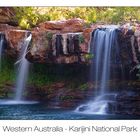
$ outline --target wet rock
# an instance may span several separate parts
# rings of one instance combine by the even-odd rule
[[[78,108],[80,109],[77,111],[82,111],[80,112],[87,110],[88,108],[88,106],[84,105]]]
[[[60,63],[64,64],[67,63],[65,64],[74,63],[78,62],[78,56],[72,56],[64,57],[66,56],[61,56],[57,58],[56,59],[56,63],[62,64]]]
[[[30,48],[26,56],[27,59],[31,62],[36,62],[43,63],[48,62],[45,60],[47,60],[49,52],[51,50],[48,38],[47,39],[48,35],[47,37],[48,33],[47,35],[48,32],[38,32],[32,31],[32,40]]]
[[[109,102],[108,104],[108,108],[107,112],[113,114],[117,114],[132,115],[136,115],[140,114],[140,94],[138,93],[131,92],[127,91],[123,91],[125,92],[120,93],[116,96],[116,100],[113,102]]]
[[[76,107],[86,100],[86,99],[90,98],[93,94],[92,92],[76,90],[75,88],[75,90],[68,88],[64,82],[59,82],[49,85],[47,85],[42,87],[32,86],[31,85],[27,87],[28,94],[26,94],[24,98],[28,100],[34,100],[39,101],[48,105],[49,107],[54,108],[58,107],[63,108],[71,108]]]
[[[65,83],[61,82],[54,84],[51,86],[51,88],[56,89],[60,88],[58,89],[63,88],[65,87]]]
[[[14,57],[18,58],[17,57],[19,54],[21,50],[22,45],[24,42],[24,38],[25,40],[26,35],[28,32],[29,31],[22,30],[18,30],[12,29],[14,30],[10,29],[12,30],[7,30],[5,34],[6,35],[6,39],[8,44],[8,47],[6,51],[7,54],[13,57]]]
[[[32,44],[29,51],[26,56],[26,57],[30,62],[45,63],[50,63],[63,64],[80,63],[84,63],[88,62],[88,59],[86,59],[86,55],[88,52],[88,47],[84,41],[84,39],[82,43],[80,43],[80,37],[83,36],[82,33],[70,34],[74,37],[72,38],[71,39],[72,43],[70,47],[74,46],[73,51],[73,53],[69,52],[71,53],[64,54],[64,45],[63,47],[61,43],[61,51],[59,50],[60,48],[55,46],[55,42],[52,40],[53,38],[53,35],[55,35],[54,37],[59,36],[56,34],[51,33],[53,32],[37,32],[33,31],[32,34],[33,35],[32,40]],[[66,36],[66,38],[69,34],[65,33],[67,34],[59,34],[60,38],[62,36]],[[62,41],[59,41],[59,45],[61,42]],[[65,44],[68,45],[68,42]],[[61,39],[64,40],[64,38]]]
[[[121,94],[117,95],[116,100],[119,101],[129,101],[127,102],[132,101],[140,101],[140,94],[135,92],[127,91],[122,92]]]
[[[32,41],[28,52],[26,56],[26,57],[30,62],[35,63],[55,63],[59,64],[64,63],[64,64],[79,63],[91,63],[91,58],[87,55],[89,55],[90,45],[90,36],[91,32],[97,28],[102,27],[103,27],[103,25],[97,24],[92,24],[90,28],[85,28],[85,24],[83,20],[79,19],[70,19],[72,20],[56,21],[49,21],[39,24],[39,26],[33,29],[32,30]],[[134,56],[131,44],[131,38],[134,34],[134,30],[128,30],[122,28],[118,30],[118,37],[119,51],[120,59],[115,63],[120,63],[120,61],[123,66],[122,67],[128,66],[124,71],[128,68],[128,71],[135,64],[134,60]],[[30,31],[23,30],[19,30],[19,28],[3,24],[0,24],[0,31],[5,32],[7,41],[9,45],[9,47],[6,52],[11,56],[13,57],[17,57],[20,52],[23,41],[24,41],[25,35],[25,34]],[[55,49],[53,39],[52,39],[54,34],[55,35],[64,36],[68,34],[72,34],[73,32],[73,38],[71,39],[72,41],[66,44],[73,43],[75,44],[70,45],[70,50],[74,45],[74,49],[70,52],[69,53],[65,52],[60,52],[58,48],[56,49],[58,52],[57,51],[55,55]],[[134,49],[135,48],[137,58],[139,59],[140,54],[138,51],[138,43],[135,37]]]
[[[59,107],[64,108],[72,108],[76,106],[77,105],[73,102],[69,101],[64,101],[63,103],[62,101],[59,105]]]

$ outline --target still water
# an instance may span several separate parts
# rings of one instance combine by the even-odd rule
[[[140,118],[140,116],[122,115],[105,115],[87,114],[77,113],[72,110],[66,110],[57,108],[55,109],[51,109],[46,106],[48,105],[40,104],[14,104],[10,105],[6,104],[4,105],[0,105],[0,120],[131,120],[139,120]]]

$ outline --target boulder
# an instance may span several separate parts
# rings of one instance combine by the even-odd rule
[[[59,33],[59,31],[62,32],[82,32],[84,28],[84,20],[78,19],[72,19],[68,20],[54,21],[49,21],[39,24],[39,28],[43,30],[57,30]]]
[[[19,54],[21,50],[22,45],[24,42],[24,40],[28,32],[28,31],[23,30],[11,29],[9,31],[8,29],[5,33],[8,46],[7,51],[6,49],[7,54],[13,57],[16,57],[16,59]]]

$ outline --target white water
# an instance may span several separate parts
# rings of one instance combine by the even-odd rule
[[[28,75],[29,63],[26,59],[25,56],[27,52],[28,46],[31,40],[32,36],[31,34],[30,36],[25,38],[24,43],[22,45],[22,49],[21,54],[18,61],[15,63],[19,65],[18,67],[18,71],[16,87],[16,94],[14,100],[3,100],[5,99],[0,100],[0,105],[9,105],[24,104],[35,104],[39,102],[33,101],[26,101],[22,100],[22,96],[24,92],[26,84],[26,82]],[[1,65],[2,50],[3,48],[2,49],[3,46],[4,36],[0,34],[0,67]]]
[[[33,101],[26,101],[18,100],[20,101],[14,100],[2,100],[4,99],[0,100],[0,105],[14,105],[21,104],[19,105],[26,104],[37,104],[39,102]]]
[[[84,113],[89,114],[106,114],[106,110],[109,102],[112,102],[112,100],[110,100],[110,96],[112,96],[112,94],[110,93],[108,93],[108,88],[107,83],[110,77],[110,67],[111,51],[114,46],[115,48],[115,31],[116,27],[112,26],[114,27],[108,27],[104,29],[97,29],[94,33],[94,37],[90,40],[93,41],[91,44],[93,48],[93,52],[92,53],[96,56],[93,58],[93,62],[91,68],[91,75],[89,76],[93,77],[94,75],[95,85],[96,87],[100,87],[94,91],[94,94],[97,94],[95,98],[87,103],[88,104],[83,104],[78,107],[77,106],[76,112]],[[113,96],[115,96],[114,94]]]
[[[2,62],[1,63],[2,59],[2,54],[3,46],[4,38],[3,34],[0,33],[0,72],[1,70],[1,64]]]
[[[16,92],[15,101],[20,101],[22,100],[22,96],[25,91],[25,88],[28,75],[29,67],[29,63],[25,57],[27,52],[28,47],[32,37],[31,33],[30,36],[27,38],[25,40],[22,47],[22,51],[20,55],[19,60],[15,63],[19,65],[18,68],[18,72],[16,84]]]
[[[78,112],[86,114],[106,114],[106,108],[109,106],[106,104],[113,102],[115,102],[115,99],[117,94],[115,93],[106,93],[101,95],[100,95],[95,98],[95,99],[88,102],[89,103],[83,104],[81,105],[76,108],[75,112]]]

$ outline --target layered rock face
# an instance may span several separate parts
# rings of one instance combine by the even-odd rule
[[[43,23],[40,24],[39,27],[34,28],[31,32],[32,34],[32,41],[30,45],[29,51],[26,56],[26,57],[30,62],[41,63],[54,63],[58,64],[62,63],[66,64],[73,63],[86,63],[88,62],[87,55],[89,51],[89,45],[90,33],[91,29],[85,29],[84,22],[83,20],[79,19],[71,19],[73,20],[60,21],[52,22],[50,21]],[[19,54],[23,42],[25,38],[25,34],[30,31],[28,31],[10,28],[10,26],[9,26],[2,32],[5,32],[9,48],[6,50],[9,55],[14,56],[18,56],[18,52]]]
[[[27,60],[33,63],[64,64],[71,64],[75,63],[82,64],[90,64],[92,56],[90,53],[90,43],[91,35],[92,31],[99,27],[102,28],[102,25],[93,25],[89,28],[86,28],[83,20],[79,19],[71,19],[73,20],[59,21],[54,22],[50,21],[42,23],[37,27],[31,30],[32,31],[21,30],[17,27],[10,26],[7,24],[0,24],[0,31],[4,34],[7,41],[7,47],[5,50],[6,54],[13,58],[17,58],[21,50],[22,45],[28,33],[32,33],[32,40],[27,52],[26,56]],[[119,53],[121,61],[121,66],[127,78],[132,67],[138,65],[140,61],[140,26],[136,24],[135,29],[127,27],[120,27],[118,31],[118,36],[117,40],[119,47]],[[31,90],[29,97],[26,99],[39,99],[44,102],[49,101],[50,106],[54,106],[55,103],[59,103],[56,106],[64,107],[76,107],[80,103],[86,99],[92,96],[92,92],[86,91],[69,91],[69,93],[63,84],[49,94],[48,93],[48,87],[42,89],[37,89],[33,88],[34,91]],[[116,98],[117,104],[110,104],[109,107],[110,110],[117,111],[114,113],[135,114],[139,114],[140,110],[139,104],[140,102],[139,98],[139,94],[130,94],[121,92]],[[44,96],[41,92],[41,90],[46,94]],[[118,72],[116,68],[115,70],[116,74]],[[52,87],[53,90],[56,87]],[[37,93],[34,95],[35,91]],[[132,72],[133,75],[133,69]]]
[[[74,19],[65,21],[50,22],[46,22],[39,25],[39,31],[42,32],[42,30],[45,31],[46,38],[43,38],[46,40],[47,37],[46,45],[47,49],[47,54],[44,54],[46,58],[46,62],[51,63],[67,63],[65,64],[74,63],[81,63],[86,62],[85,56],[88,52],[88,43],[86,43],[90,40],[85,40],[85,37],[83,32],[85,27],[84,26],[84,21],[80,19]],[[33,51],[31,51],[30,55],[35,56]],[[34,44],[41,44],[40,43],[41,41],[37,43],[35,41]],[[35,47],[35,48],[39,48],[40,47]],[[33,48],[32,50],[34,50],[34,48]],[[34,45],[36,46],[38,45]]]
[[[42,23],[37,27],[31,30],[32,31],[21,30],[18,28],[4,24],[0,24],[0,32],[4,32],[8,43],[8,47],[6,51],[8,55],[15,57],[17,57],[20,52],[22,44],[25,39],[25,34],[29,32],[33,33],[32,34],[32,41],[30,45],[29,50],[26,56],[26,57],[30,62],[39,63],[54,63],[58,64],[83,63],[90,63],[91,54],[90,53],[90,38],[91,40],[90,33],[97,28],[101,28],[104,26],[102,25],[93,25],[89,28],[85,28],[85,24],[83,20],[79,19],[70,19],[72,20],[58,21],[49,21]],[[139,30],[139,25],[137,25],[134,32],[134,30],[129,28],[130,27],[123,27],[122,25],[118,31],[118,42],[120,50],[120,54],[121,62],[126,65],[135,65],[139,63],[140,59],[140,43],[139,39],[140,35]]]
[[[57,21],[49,21],[39,24],[40,31],[41,30],[46,31],[50,30],[54,30],[58,32],[60,31],[61,33],[74,32],[83,32],[84,28],[84,20],[78,19],[69,19],[71,20]]]
[[[84,55],[88,53],[88,46],[84,41],[83,33],[58,33],[54,34],[50,32],[42,32],[34,33],[33,31],[33,34],[32,45],[28,54],[27,55],[27,59],[32,62],[49,63],[66,63],[85,62]]]

